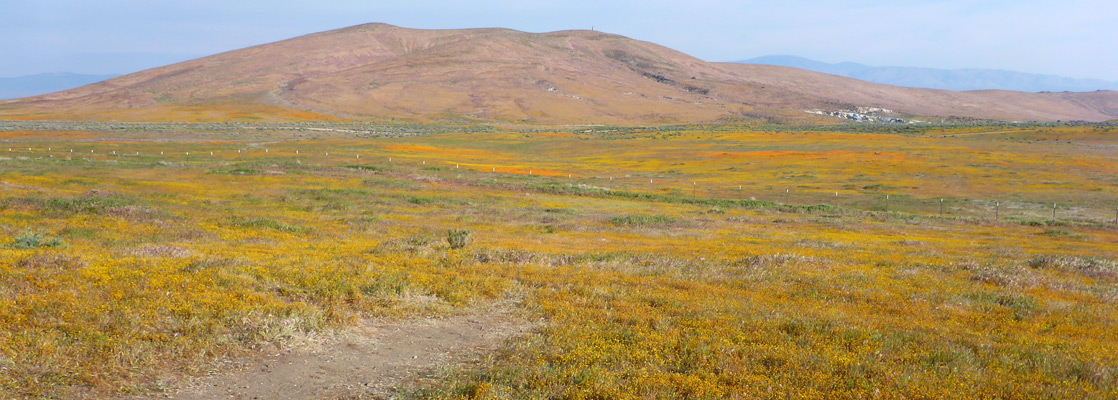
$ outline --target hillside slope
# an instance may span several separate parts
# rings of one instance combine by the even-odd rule
[[[42,96],[0,102],[0,119],[74,119],[150,121],[347,119],[467,120],[547,124],[650,124],[706,122],[740,119],[798,120],[818,118],[802,112],[807,109],[838,110],[864,106],[890,108],[904,114],[1010,120],[1107,120],[1118,117],[1115,92],[1043,94],[1008,92],[956,92],[902,88],[783,67],[707,62],[661,46],[597,31],[565,31],[536,34],[503,29],[415,30],[380,24],[367,24],[261,45],[135,73],[85,87]]]

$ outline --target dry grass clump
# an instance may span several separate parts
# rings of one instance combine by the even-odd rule
[[[1040,256],[1028,260],[1026,264],[1028,267],[1036,269],[1053,269],[1065,272],[1080,274],[1094,278],[1107,279],[1112,280],[1118,276],[1118,262],[1112,260],[1096,258],[1088,258],[1068,256]]]
[[[176,246],[168,245],[154,245],[148,244],[132,250],[130,253],[137,256],[144,257],[156,257],[179,258],[184,258],[191,257],[194,253],[188,249]]]

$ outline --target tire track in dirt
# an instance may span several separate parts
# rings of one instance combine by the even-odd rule
[[[417,373],[460,362],[472,354],[493,349],[502,342],[530,331],[534,326],[515,315],[512,304],[502,302],[466,315],[398,321],[370,321],[319,344],[278,354],[267,355],[246,363],[246,368],[194,379],[184,384],[180,391],[163,396],[174,399],[295,399],[380,398],[392,397],[395,388]]]

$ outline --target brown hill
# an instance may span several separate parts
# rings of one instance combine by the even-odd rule
[[[1110,120],[1118,117],[1118,92],[1036,94],[1000,91],[956,92],[895,87],[785,67],[707,62],[658,45],[595,31],[565,31],[537,34],[503,29],[415,30],[380,24],[366,24],[243,49],[132,74],[73,90],[23,99],[0,101],[0,119],[75,119],[148,121],[345,119],[473,120],[551,124],[656,124],[763,118],[781,120],[821,118],[802,112],[807,109],[840,110],[861,106],[889,108],[909,115],[1010,120]]]

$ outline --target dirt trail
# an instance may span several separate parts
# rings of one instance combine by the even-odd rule
[[[179,392],[168,396],[174,399],[299,399],[376,398],[391,397],[393,388],[415,373],[456,362],[475,351],[491,349],[505,339],[528,332],[531,326],[513,315],[510,306],[495,306],[469,315],[395,322],[370,322],[326,342],[309,348],[264,357],[248,363],[248,368],[196,379]]]

